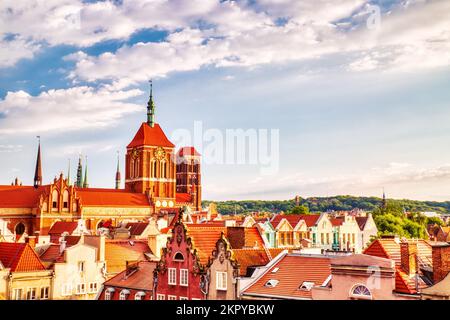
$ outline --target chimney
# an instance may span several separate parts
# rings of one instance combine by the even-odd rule
[[[245,228],[243,227],[227,227],[227,237],[230,243],[231,248],[236,249],[241,249],[246,246],[245,245]]]
[[[415,275],[418,271],[417,256],[417,243],[413,243],[405,241],[400,244],[401,262],[401,267],[405,273],[406,273],[410,276],[411,276]]]
[[[162,249],[161,242],[160,242],[158,237],[162,237],[161,236],[156,234],[152,234],[148,236],[148,243],[149,247],[154,255],[159,259],[161,258]]]
[[[435,284],[443,280],[447,276],[450,271],[450,244],[437,244],[432,246],[433,273],[433,279]]]
[[[36,246],[36,236],[28,236],[25,240],[25,242],[29,244],[34,250]]]

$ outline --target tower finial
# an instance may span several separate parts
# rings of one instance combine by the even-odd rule
[[[42,173],[41,156],[40,137],[41,136],[37,136],[38,142],[38,149],[36,165],[35,171],[34,182],[34,188],[37,188],[42,185]]]
[[[69,157],[68,161],[68,165],[67,180],[67,185],[70,186],[71,184],[70,176],[71,174],[71,160]]]
[[[79,158],[77,170],[77,176],[76,185],[78,188],[82,188],[83,187],[82,166],[82,159],[81,154],[79,154]]]
[[[155,105],[153,99],[153,84],[152,80],[149,80],[150,88],[150,95],[149,100],[147,106],[147,123],[150,127],[154,127],[155,121]]]
[[[115,189],[120,189],[121,178],[120,169],[120,154],[118,150],[117,152],[117,167],[116,174],[115,185]]]

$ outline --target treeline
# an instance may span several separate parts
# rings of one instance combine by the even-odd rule
[[[382,199],[375,197],[336,196],[332,197],[322,197],[300,198],[300,205],[305,206],[313,213],[317,212],[336,211],[346,211],[354,209],[360,209],[368,211],[374,211],[382,205]],[[203,201],[203,206],[207,206],[212,202],[216,203],[218,212],[225,215],[232,214],[243,214],[253,212],[270,212],[274,213],[285,212],[291,212],[296,205],[295,200],[270,201],[254,200],[246,200],[244,201]],[[395,208],[400,208],[404,211],[411,212],[427,212],[450,213],[450,202],[417,201],[413,200],[389,200],[390,203],[395,204]]]

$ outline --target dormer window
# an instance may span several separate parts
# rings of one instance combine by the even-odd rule
[[[119,296],[119,300],[127,300],[130,293],[130,291],[126,289],[125,289],[121,291]]]
[[[265,287],[272,288],[276,287],[278,285],[279,281],[274,279],[270,279],[272,280],[267,281],[265,285]]]
[[[304,281],[306,282],[303,282],[299,288],[300,290],[305,291],[311,291],[311,290],[314,286],[314,282]]]

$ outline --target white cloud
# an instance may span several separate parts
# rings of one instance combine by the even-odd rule
[[[21,145],[17,145],[7,144],[9,145],[0,144],[0,153],[11,153],[18,152],[22,151],[23,146]]]
[[[139,90],[112,91],[105,87],[97,89],[85,86],[81,86],[68,89],[50,90],[42,93],[37,96],[32,96],[23,91],[8,92],[4,100],[0,100],[0,114],[4,114],[0,120],[0,134],[25,133],[33,133],[62,130],[66,131],[90,128],[100,128],[114,125],[123,115],[142,110],[141,106],[126,101],[143,93]]]
[[[0,68],[9,67],[15,65],[19,60],[24,59],[28,59],[33,58],[35,53],[39,50],[40,46],[37,44],[30,41],[27,41],[19,37],[15,37],[12,39],[8,39],[2,38],[2,35],[0,33]]]

